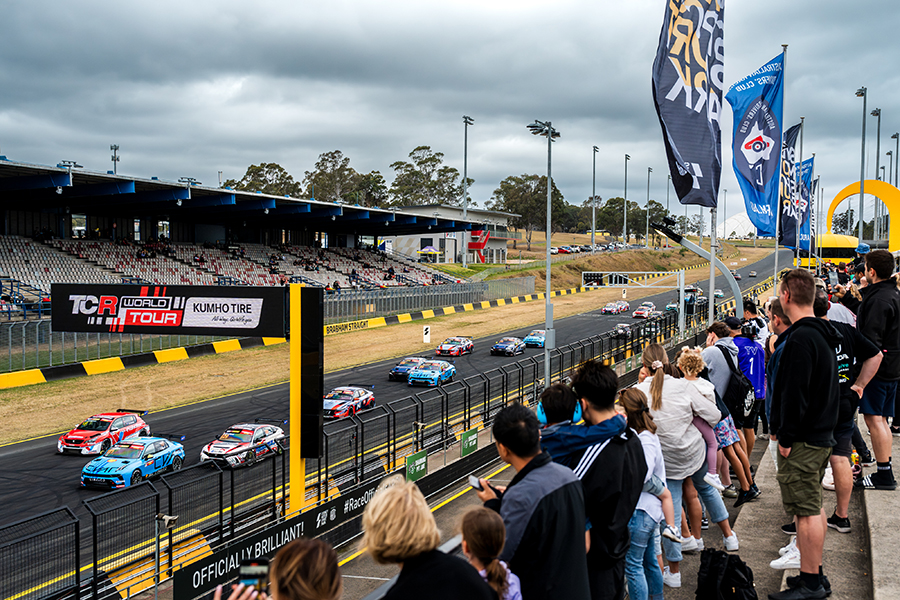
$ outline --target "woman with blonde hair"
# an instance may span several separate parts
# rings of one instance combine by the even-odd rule
[[[366,507],[362,520],[364,532],[363,544],[376,562],[383,564],[397,563],[402,566],[397,581],[384,596],[385,600],[418,600],[426,589],[428,598],[435,600],[451,600],[461,598],[484,600],[495,598],[494,593],[484,580],[463,560],[446,554],[437,549],[440,543],[440,533],[425,498],[415,483],[407,482],[399,475],[384,480]]]
[[[274,600],[338,600],[342,592],[342,581],[337,556],[330,544],[318,539],[300,538],[289,543],[280,549],[269,566],[270,592],[269,596]]]
[[[667,486],[672,495],[674,506],[681,506],[684,480],[690,479],[708,511],[709,520],[718,524],[723,534],[725,549],[731,551],[738,550],[738,540],[728,522],[728,512],[719,494],[703,480],[706,472],[706,447],[702,435],[693,424],[694,417],[699,416],[713,428],[721,418],[721,412],[700,394],[691,382],[668,375],[666,370],[669,360],[664,348],[658,344],[652,344],[643,351],[641,371],[645,379],[635,387],[646,395],[649,400],[650,413],[656,426],[665,466]],[[681,544],[664,539],[663,545],[669,565],[664,573],[664,582],[671,587],[680,587]],[[675,511],[676,529],[680,529],[681,511]]]

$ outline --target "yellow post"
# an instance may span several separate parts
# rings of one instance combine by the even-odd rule
[[[301,402],[301,392],[302,338],[301,331],[302,297],[300,284],[290,284],[290,359],[290,380],[289,384],[290,414],[289,428],[290,432],[290,465],[289,469],[290,483],[290,493],[289,512],[301,510],[305,503],[305,459],[301,458],[301,427],[302,423]]]

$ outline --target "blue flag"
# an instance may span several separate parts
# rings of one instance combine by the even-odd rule
[[[801,178],[800,193],[798,209],[798,220],[800,224],[800,249],[808,251],[816,245],[811,245],[811,241],[815,233],[814,224],[814,212],[811,207],[813,190],[812,177],[814,165],[814,158],[810,158],[801,162]]]
[[[730,87],[726,97],[734,112],[734,124],[732,150],[734,171],[742,190],[747,214],[760,236],[774,236],[776,227],[775,211],[778,205],[779,171],[779,148],[782,135],[783,79],[783,54],[778,56]]]

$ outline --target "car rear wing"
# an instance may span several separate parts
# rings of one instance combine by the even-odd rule
[[[374,391],[375,387],[375,385],[366,383],[350,383],[345,386],[346,387],[354,387],[367,388]]]
[[[117,408],[115,412],[122,413],[132,413],[140,415],[138,416],[143,416],[149,414],[149,410],[132,409],[122,408]]]
[[[254,419],[254,423],[259,423],[270,424],[279,423],[283,425],[288,423],[288,419],[280,417],[259,417]]]
[[[185,440],[186,436],[181,434],[165,433],[154,433],[152,437],[160,437],[168,439],[172,441],[181,442]]]

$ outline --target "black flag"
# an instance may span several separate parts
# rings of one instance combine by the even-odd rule
[[[720,119],[722,110],[724,46],[723,42],[724,6],[720,0],[668,0],[657,53],[653,66],[652,83],[654,101],[662,129],[673,184],[681,203],[715,207],[722,169]]]
[[[780,183],[779,205],[781,213],[780,221],[779,244],[789,248],[796,248],[798,236],[798,209],[796,201],[799,193],[796,177],[796,168],[795,149],[801,125],[797,124],[784,132],[782,145]]]

